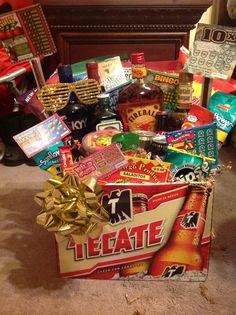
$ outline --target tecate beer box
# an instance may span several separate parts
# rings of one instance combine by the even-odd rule
[[[101,203],[109,213],[110,222],[104,227],[100,236],[94,239],[88,238],[85,243],[77,244],[71,239],[65,239],[57,243],[59,274],[63,277],[77,277],[97,279],[113,279],[158,280],[168,279],[190,281],[202,281],[206,280],[208,269],[212,214],[212,195],[204,185],[195,186],[182,183],[162,183],[164,184],[140,185],[110,184],[103,187],[104,192],[101,199]]]

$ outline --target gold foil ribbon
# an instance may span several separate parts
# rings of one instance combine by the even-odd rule
[[[104,227],[108,222],[109,217],[107,211],[103,208],[99,202],[99,198],[102,194],[102,190],[93,177],[83,182],[79,181],[78,177],[67,173],[63,178],[57,177],[47,180],[44,186],[44,191],[37,194],[36,193],[35,200],[42,208],[37,217],[37,223],[49,231],[55,233],[56,240],[60,241],[68,237],[72,237],[75,243],[82,243],[89,237],[94,238],[98,237],[101,233]]]

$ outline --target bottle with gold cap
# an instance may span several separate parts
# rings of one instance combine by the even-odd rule
[[[209,189],[204,186],[200,185],[198,186],[190,186],[189,191],[184,204],[176,220],[169,239],[165,246],[156,253],[151,263],[149,270],[149,275],[161,278],[170,278],[176,275],[182,275],[187,271],[196,270],[198,271],[203,269],[203,260],[201,252],[201,239],[204,231],[206,212],[209,194]]]

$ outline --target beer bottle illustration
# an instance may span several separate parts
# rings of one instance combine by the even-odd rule
[[[202,270],[203,266],[203,260],[200,249],[202,236],[204,231],[207,205],[210,191],[208,187],[201,185],[195,186],[189,185],[188,194],[181,210],[177,218],[173,227],[172,232],[165,246],[158,251],[154,256],[151,263],[148,274],[160,278],[170,278],[176,275],[183,275],[186,271],[195,270]]]

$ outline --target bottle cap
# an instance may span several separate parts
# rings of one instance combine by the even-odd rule
[[[96,62],[88,62],[87,64],[86,62],[87,75],[89,79],[94,79],[99,82],[100,82],[100,79],[98,71],[98,63]]]
[[[86,66],[87,70],[94,69],[98,69],[98,63],[96,62],[90,62],[86,63]]]
[[[145,62],[145,60],[144,53],[142,52],[138,53],[133,53],[130,55],[131,63],[134,64],[144,64]]]
[[[63,65],[65,64],[60,64],[62,65],[59,65],[57,69],[59,80],[60,83],[72,83],[73,81],[73,77],[71,65],[69,64]]]
[[[103,94],[100,94],[96,97],[99,99],[106,99],[110,97],[109,94],[101,93]]]
[[[109,94],[105,94],[105,93],[103,94],[99,94],[97,97],[99,104],[104,107],[104,106],[106,107],[108,106],[109,108],[110,102],[110,98]]]

